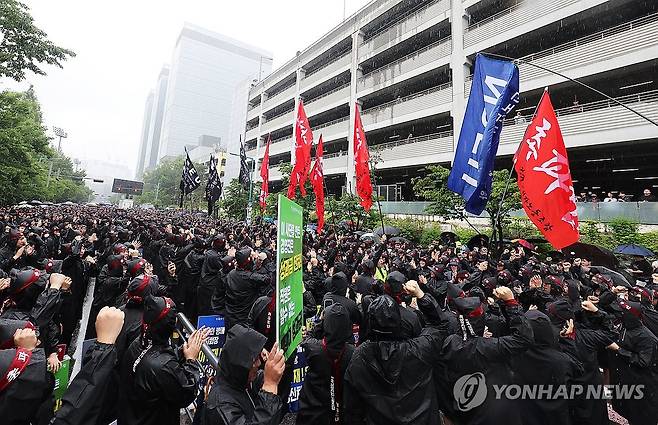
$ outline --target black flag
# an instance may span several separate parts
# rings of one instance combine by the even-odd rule
[[[208,167],[208,179],[205,191],[205,197],[208,202],[208,215],[211,216],[213,211],[215,202],[220,198],[222,191],[222,187],[220,179],[217,170],[217,160],[211,154],[210,161]]]
[[[241,140],[240,141],[240,169],[239,180],[242,186],[246,191],[250,190],[250,183],[251,181],[250,176],[250,172],[249,167],[247,163],[247,159],[245,150]]]
[[[190,159],[186,149],[185,148],[186,157],[179,187],[181,192],[180,197],[180,201],[179,205],[182,209],[183,205],[183,200],[184,196],[190,193],[200,186],[200,178],[194,166],[194,165]]]

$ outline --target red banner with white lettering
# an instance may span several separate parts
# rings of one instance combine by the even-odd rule
[[[304,186],[310,170],[311,160],[311,149],[313,141],[313,135],[303,105],[303,101],[300,99],[296,117],[294,133],[295,163],[290,176],[290,181],[287,196],[291,200],[295,198],[295,192],[298,184],[303,197],[307,195]]]
[[[373,191],[370,177],[369,162],[369,153],[360,115],[358,103],[355,106],[355,119],[353,143],[354,145],[354,157],[356,177],[356,191],[361,200],[360,203],[368,213],[372,205],[372,193]]]
[[[575,201],[575,196],[566,149],[560,129],[548,92],[545,91],[540,101],[535,117],[527,128],[523,140],[515,158],[515,166],[523,207],[528,216],[555,249],[561,249],[579,241],[579,225]]]
[[[259,202],[262,210],[266,209],[266,199],[269,193],[269,151],[271,139],[269,134],[268,137],[263,159],[261,165],[260,175],[262,179],[262,184],[260,193],[259,198]]]
[[[311,171],[311,181],[316,199],[316,211],[318,223],[317,228],[317,233],[320,234],[324,225],[324,188],[323,165],[323,139],[321,134],[316,149],[316,157],[315,162]]]

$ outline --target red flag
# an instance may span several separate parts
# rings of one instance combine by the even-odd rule
[[[293,199],[295,195],[296,186],[299,185],[302,196],[306,196],[304,185],[310,170],[311,160],[311,149],[313,141],[313,135],[303,106],[303,102],[300,98],[295,125],[295,163],[290,176],[290,182],[287,195],[288,199]]]
[[[372,205],[372,193],[373,191],[370,177],[369,162],[369,153],[366,139],[361,120],[358,103],[355,106],[355,119],[353,143],[354,143],[354,155],[356,178],[356,192],[361,199],[360,203],[368,213]]]
[[[579,241],[578,222],[575,200],[575,195],[566,150],[560,129],[548,92],[544,92],[539,104],[536,115],[526,130],[523,141],[516,155],[515,167],[523,206],[528,216],[555,249],[561,249]]]
[[[262,210],[266,209],[266,199],[269,193],[269,151],[271,139],[269,133],[263,159],[261,165],[260,175],[262,179],[262,183],[261,190],[259,197],[259,202]]]
[[[321,233],[324,223],[324,188],[323,165],[323,139],[321,134],[316,149],[316,159],[311,172],[311,181],[316,199],[316,211],[318,219],[317,234]]]

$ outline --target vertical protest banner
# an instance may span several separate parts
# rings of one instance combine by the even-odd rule
[[[199,316],[197,320],[197,329],[204,327],[210,330],[207,338],[206,343],[215,355],[218,358],[225,341],[225,320],[223,316],[219,315],[210,315],[206,316]],[[203,351],[200,351],[198,359],[205,372],[205,376],[215,376],[215,369],[209,361]]]
[[[303,227],[302,207],[280,194],[278,198],[277,264],[276,293],[276,300],[277,340],[287,359],[294,354],[302,339],[303,317],[302,251]]]
[[[293,378],[291,384],[291,389],[288,400],[289,410],[292,413],[297,413],[299,410],[299,398],[302,387],[304,383],[305,377],[308,367],[306,357],[304,351],[300,345],[297,349],[293,367]]]
[[[60,410],[62,403],[62,399],[68,388],[69,381],[70,363],[70,358],[67,356],[65,356],[58,371],[54,373],[55,383],[54,391],[53,391],[55,402],[54,411]]]

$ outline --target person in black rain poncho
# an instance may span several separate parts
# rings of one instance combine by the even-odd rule
[[[434,424],[439,414],[436,396],[433,390],[431,369],[440,359],[440,353],[448,326],[436,302],[430,295],[423,292],[415,281],[410,281],[405,284],[405,291],[416,298],[419,307],[428,320],[429,326],[423,329],[419,337],[406,339],[402,338],[400,310],[401,308],[391,296],[383,295],[375,299],[368,308],[368,316],[370,324],[369,340],[360,345],[355,351],[345,374],[343,393],[343,402],[345,414],[345,423],[352,424],[386,425],[391,424]]]
[[[202,370],[197,358],[202,344],[207,337],[207,330],[200,329],[193,333],[180,352],[172,347],[169,339],[175,328],[176,310],[174,302],[170,298],[156,297],[148,297],[145,302],[142,337],[133,341],[124,357],[121,368],[121,375],[118,425],[178,425],[180,421],[180,409],[187,406],[195,399]]]
[[[124,267],[125,261],[123,255],[110,255],[107,259],[107,264],[102,267],[95,284],[93,300],[87,328],[87,339],[95,337],[95,330],[94,325],[99,311],[105,306],[114,306],[117,300],[126,287],[128,282],[124,275]]]
[[[323,328],[324,336],[321,340],[310,338],[302,343],[308,366],[299,400],[299,410],[296,421],[297,425],[310,424],[345,424],[345,413],[342,408],[342,391],[344,375],[354,352],[352,328],[350,317],[346,309],[340,304],[333,304],[324,310]]]
[[[619,342],[615,343],[611,348],[615,354],[612,362],[611,375],[611,381],[616,384],[637,385],[643,385],[643,397],[613,398],[613,407],[628,420],[630,425],[655,425],[658,421],[658,375],[656,371],[658,355],[657,338],[642,323],[642,308],[640,303],[620,300],[622,327]]]
[[[561,350],[559,344],[559,335],[552,325],[548,316],[537,310],[530,310],[524,314],[533,329],[534,343],[527,351],[512,359],[512,366],[518,378],[518,383],[528,385],[552,385],[556,388],[560,385],[567,385],[571,383],[573,378],[583,373],[583,368],[580,361],[568,353]],[[563,398],[547,399],[546,400],[529,398],[521,401],[521,412],[525,423],[530,423],[534,425],[566,425],[571,423],[569,407],[569,400]]]
[[[271,288],[271,280],[269,275],[262,274],[253,272],[252,248],[246,247],[236,252],[235,257],[237,268],[229,272],[227,278],[226,301],[226,324],[228,329],[238,323],[243,324],[248,324],[248,315],[254,303],[259,296],[266,295]]]
[[[449,379],[448,388],[453,388],[455,383],[462,377],[478,373],[482,373],[489,389],[486,400],[479,406],[469,409],[459,404],[459,400],[455,400],[455,406],[445,406],[448,416],[454,416],[456,423],[477,424],[500,424],[500,418],[504,417],[507,424],[522,424],[521,413],[517,403],[503,399],[494,401],[494,392],[491,386],[495,384],[509,384],[512,380],[512,373],[508,362],[511,357],[527,350],[533,342],[532,329],[522,313],[521,308],[508,287],[499,287],[494,290],[493,295],[501,301],[511,334],[499,337],[484,337],[485,329],[485,317],[480,298],[473,297],[459,298],[454,300],[459,316],[460,332],[447,337],[442,349],[442,356]]]
[[[8,328],[14,331],[11,340],[11,346],[5,346],[5,349],[0,350],[0,416],[3,425],[29,425],[35,414],[35,408],[51,395],[52,389],[52,379],[46,369],[47,365],[43,349],[36,348],[38,343],[35,330],[28,327],[16,328],[27,323],[23,321],[5,321],[0,322],[3,331],[9,332]]]
[[[61,305],[61,293],[69,289],[72,280],[59,273],[53,273],[49,275],[37,269],[28,268],[12,274],[9,289],[9,299],[4,306],[0,318],[7,319],[29,321],[39,330],[40,347],[44,349],[49,368],[54,371],[58,370],[61,364],[57,355],[57,346],[59,342],[59,329],[53,318],[57,313]]]
[[[277,392],[277,386],[285,369],[285,359],[283,353],[276,344],[269,353],[264,348],[267,338],[254,330],[239,324],[232,327],[228,332],[227,339],[220,356],[219,365],[215,382],[206,402],[202,425],[274,425],[279,424],[283,402]],[[258,369],[265,362],[264,372]]]

